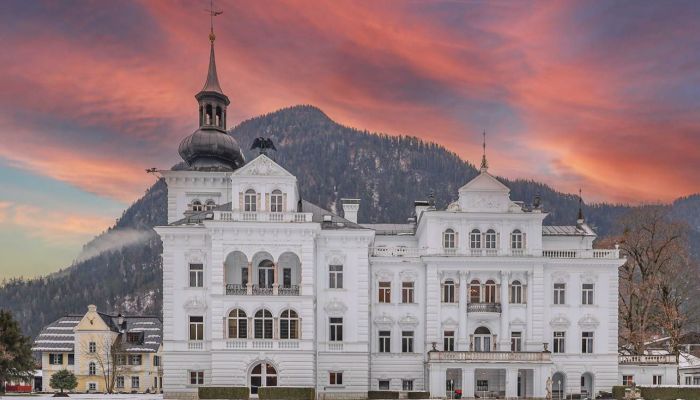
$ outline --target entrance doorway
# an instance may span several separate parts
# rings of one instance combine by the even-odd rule
[[[581,377],[581,398],[594,398],[593,387],[594,389],[593,380],[593,374],[586,372]]]
[[[561,372],[556,372],[552,377],[552,394],[553,400],[562,400],[565,398],[566,386],[566,379],[565,375]]]
[[[251,394],[257,395],[259,387],[277,386],[277,372],[273,365],[268,363],[263,362],[254,366],[250,374],[250,386]]]

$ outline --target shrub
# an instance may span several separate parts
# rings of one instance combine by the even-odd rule
[[[673,400],[679,399],[690,400],[700,400],[700,387],[674,387],[670,386],[650,387],[640,386],[641,396],[646,399]],[[613,397],[623,400],[626,386],[615,386],[613,389]]]
[[[413,391],[407,393],[407,398],[410,399],[430,399],[430,392],[424,391]]]
[[[368,399],[372,400],[375,399],[398,399],[399,397],[399,392],[397,391],[377,390],[379,391],[368,391]]]
[[[246,387],[198,387],[198,393],[199,399],[224,399],[247,400],[249,399],[249,389]]]
[[[76,388],[78,383],[75,375],[71,372],[66,369],[61,369],[55,373],[51,376],[49,384],[53,389],[59,389],[62,394],[64,390],[72,390]]]
[[[309,387],[260,387],[258,390],[258,397],[262,400],[315,400],[316,395],[315,388]]]

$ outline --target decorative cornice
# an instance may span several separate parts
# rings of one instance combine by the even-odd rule
[[[334,298],[324,306],[324,309],[329,316],[335,316],[339,317],[344,315],[348,308],[346,305],[337,299]]]
[[[596,318],[591,314],[586,314],[578,321],[578,325],[582,328],[594,329],[598,327],[600,323],[597,318]]]
[[[552,328],[561,329],[565,329],[569,327],[571,325],[569,320],[562,314],[557,314],[549,323]]]
[[[403,327],[413,327],[417,326],[419,322],[417,317],[414,316],[410,314],[407,314],[400,319],[399,318],[398,324]]]

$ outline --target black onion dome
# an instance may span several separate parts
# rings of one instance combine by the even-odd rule
[[[179,154],[193,170],[234,170],[243,165],[245,161],[238,143],[232,136],[214,129],[198,129],[197,131],[183,139],[179,146]]]

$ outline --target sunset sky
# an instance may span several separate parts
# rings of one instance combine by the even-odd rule
[[[221,85],[232,101],[228,111],[230,124],[295,104],[313,104],[344,125],[391,134],[412,135],[444,145],[467,160],[478,163],[482,129],[488,132],[490,171],[509,178],[534,178],[571,193],[582,187],[588,201],[643,202],[668,201],[700,190],[700,1],[584,1],[574,2],[478,1],[216,1],[215,6],[225,11],[215,19],[217,63]],[[35,276],[69,265],[85,242],[110,225],[155,180],[143,170],[153,166],[166,168],[178,161],[177,144],[197,127],[195,94],[203,85],[208,59],[209,1],[3,1],[0,9],[0,277]]]

